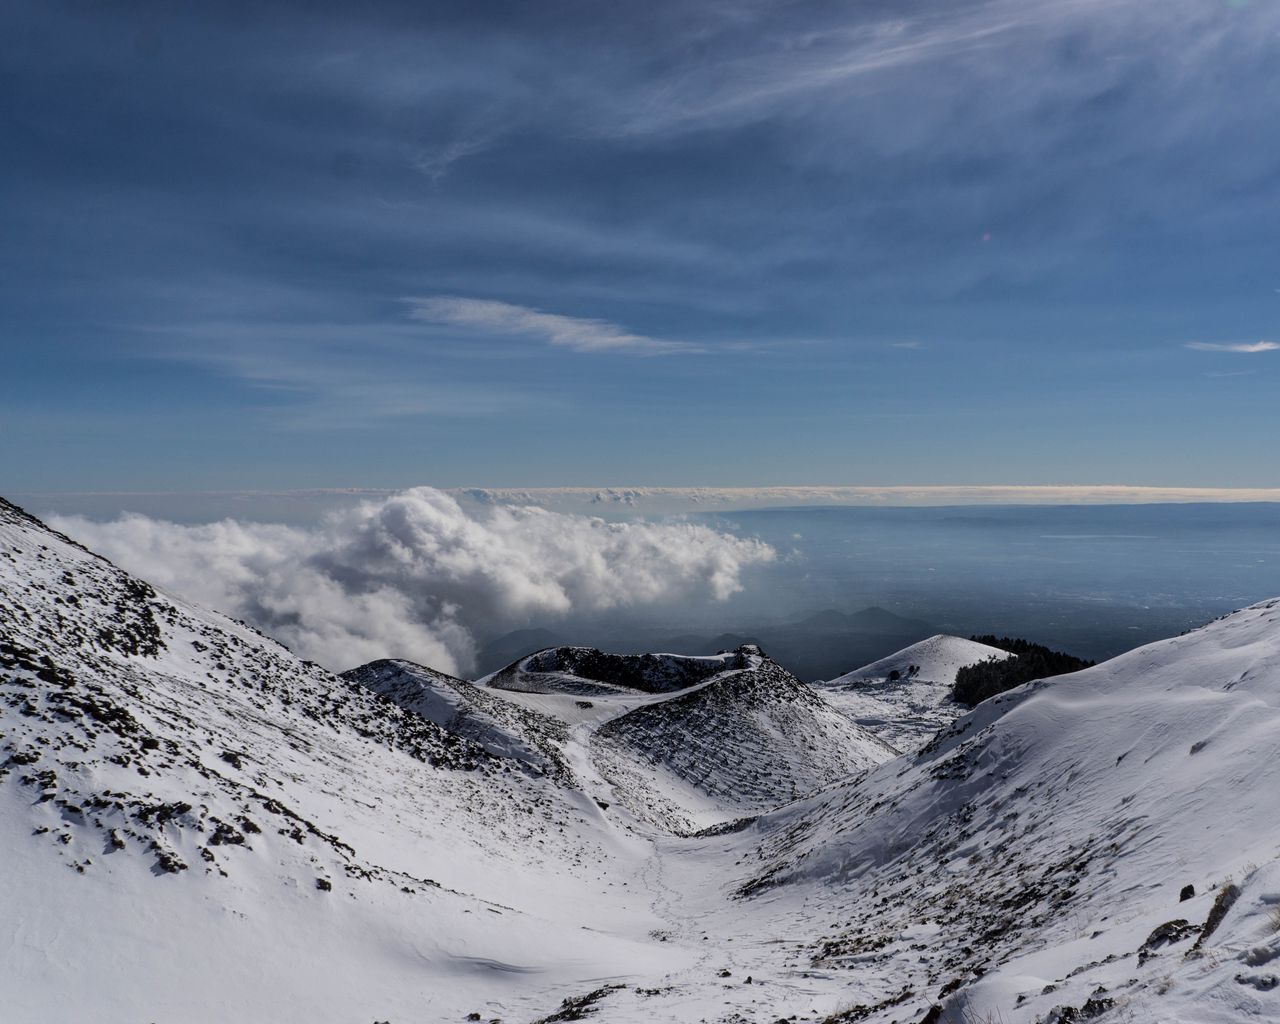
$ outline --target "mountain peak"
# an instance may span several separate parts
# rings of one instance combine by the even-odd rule
[[[897,752],[833,708],[812,689],[773,662],[742,651],[743,659],[703,682],[662,701],[644,703],[608,721],[592,735],[591,750],[598,769],[637,817],[676,832],[691,831],[770,808],[820,789],[892,757]]]
[[[1136,1021],[1276,1018],[1274,899],[1280,884],[1280,601],[1263,602],[1197,630],[1072,674],[1033,682],[984,702],[902,757],[853,719],[847,701],[876,699],[901,722],[922,693],[945,690],[953,662],[988,653],[959,638],[936,635],[820,688],[802,683],[751,645],[709,656],[608,655],[589,647],[551,647],[512,664],[505,678],[472,683],[406,661],[380,660],[337,677],[240,624],[152,587],[0,503],[0,859],[10,883],[6,912],[22,934],[0,967],[8,1009],[17,1020],[290,1019],[547,1019],[604,1005],[618,1022],[825,1015],[832,1020],[996,1019],[1031,1024],[1131,1013]]]

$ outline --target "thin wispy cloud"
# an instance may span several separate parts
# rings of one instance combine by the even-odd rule
[[[439,184],[450,172],[455,164],[467,157],[483,151],[491,147],[494,141],[494,137],[486,135],[473,138],[458,139],[434,150],[423,150],[412,162],[412,166],[434,184]]]
[[[521,389],[491,380],[484,382],[461,376],[446,377],[430,351],[413,358],[421,343],[413,324],[372,322],[353,324],[314,323],[281,325],[224,321],[210,323],[136,328],[141,337],[153,339],[141,354],[205,368],[256,392],[275,426],[304,431],[379,427],[391,421],[416,418],[470,418],[496,415],[526,406],[528,399]],[[544,393],[538,397],[539,405],[557,400]]]
[[[620,353],[649,356],[700,351],[699,347],[631,332],[605,320],[548,313],[532,308],[499,301],[459,297],[409,298],[412,317],[423,322],[464,328],[475,332],[540,339],[553,346],[583,353]]]
[[[712,121],[721,123],[748,120],[793,97],[837,85],[853,77],[889,70],[979,44],[1010,29],[1009,23],[929,30],[894,18],[882,23],[832,35],[831,41],[817,42],[811,37],[786,40],[775,52],[736,58],[721,65],[691,70],[684,80],[665,86],[628,121],[621,122],[616,129],[624,133],[649,133],[673,130],[687,130]]]
[[[1101,505],[1206,502],[1280,502],[1280,488],[1234,487],[1152,486],[1120,484],[1085,484],[1081,485],[901,485],[879,486],[841,485],[726,487],[616,487],[470,488],[450,492],[460,499],[485,505],[539,506],[564,513],[583,513],[614,517],[669,515],[698,512],[833,506],[889,507],[932,507],[958,505]]]
[[[1224,352],[1242,354],[1253,354],[1270,351],[1280,350],[1280,343],[1263,340],[1250,343],[1225,343],[1189,342],[1185,344],[1186,348],[1199,351]]]
[[[718,61],[699,61],[633,102],[625,117],[611,119],[602,131],[626,134],[677,132],[751,121],[803,98],[838,89],[846,93],[856,80],[890,75],[900,70],[957,58],[988,59],[997,49],[1025,37],[1039,38],[1083,22],[1099,10],[1135,5],[1137,0],[993,0],[936,11],[870,10],[824,23],[821,19],[789,25],[760,15],[745,19],[739,11],[708,34],[730,53]],[[757,27],[747,44],[740,33],[744,24]]]
[[[586,466],[616,463],[631,477],[653,480],[967,477],[974,457],[1008,435],[1007,419],[1034,425],[1001,450],[1012,479],[1169,475],[1169,445],[1185,439],[1209,479],[1250,483],[1275,425],[1265,394],[1277,283],[1263,254],[1277,234],[1274,58],[1280,3],[1210,0],[878,0],[619,5],[512,4],[490,17],[473,4],[373,0],[354,13],[319,17],[301,0],[271,0],[259,32],[230,31],[219,5],[188,5],[159,22],[137,5],[17,4],[10,36],[28,41],[0,59],[31,124],[75,124],[74,136],[21,132],[0,164],[0,190],[15,211],[3,240],[7,310],[0,408],[50,427],[5,466],[25,487],[166,482],[216,483],[214,466],[252,465],[252,479],[416,479],[429,446],[433,480],[578,481]],[[1205,371],[1245,370],[1230,380],[1255,430],[1196,416]],[[196,469],[173,445],[162,456],[127,430],[145,414],[151,436],[202,436],[221,456]],[[1184,357],[1198,365],[1149,387],[1150,353],[1196,339],[1222,346]],[[1027,374],[1060,385],[1062,418],[1043,417]],[[359,426],[369,445],[323,445],[336,425]],[[162,60],[138,55],[133,39],[151,30],[163,34]],[[1129,420],[1143,401],[1162,426],[1136,439]],[[1082,449],[1077,423],[1128,443]],[[1206,276],[1203,240],[1212,238],[1217,270]],[[536,453],[510,442],[537,431]],[[637,443],[636,423],[651,424],[650,444]],[[100,437],[109,408],[120,433]],[[48,421],[50,393],[65,411]]]

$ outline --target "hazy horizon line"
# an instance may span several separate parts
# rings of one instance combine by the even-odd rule
[[[1112,484],[944,484],[876,485],[815,484],[809,485],[703,486],[625,485],[519,487],[463,486],[433,488],[460,498],[495,504],[527,504],[561,508],[672,511],[678,507],[718,509],[839,505],[868,506],[934,506],[978,504],[1089,505],[1203,503],[1280,503],[1280,487],[1220,487]],[[13,496],[25,500],[132,498],[198,498],[204,496],[233,500],[274,499],[372,498],[405,492],[423,484],[400,487],[333,487],[253,489],[16,491]]]

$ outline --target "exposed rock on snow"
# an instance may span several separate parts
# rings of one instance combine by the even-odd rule
[[[691,831],[770,808],[823,788],[894,756],[897,752],[836,711],[810,688],[751,648],[743,648],[727,663],[737,665],[687,693],[636,708],[602,726],[592,737],[591,752],[600,773],[615,786],[621,801],[639,817],[673,831]]]
[[[0,959],[0,990],[12,1019],[222,1021],[228,1019],[455,1019],[470,1005],[502,1002],[500,1016],[532,1017],[564,996],[584,970],[597,977],[677,957],[643,938],[663,920],[608,890],[630,876],[646,848],[599,828],[599,811],[576,792],[530,770],[526,755],[467,737],[304,661],[251,629],[152,589],[7,504],[0,504],[0,856],[5,878],[0,907],[13,942]]]
[[[411,662],[396,660],[381,660],[341,673],[343,678],[381,695],[400,707],[442,727],[451,734],[472,741],[492,755],[521,761],[541,772],[550,771],[567,783],[572,779],[561,752],[568,735],[563,725],[555,719],[504,700],[474,684]]]
[[[743,650],[710,656],[686,656],[666,654],[618,655],[583,647],[560,647],[540,651],[521,659],[487,679],[487,685],[496,689],[537,693],[569,693],[589,696],[613,693],[668,693],[684,689],[724,671],[746,666]]]

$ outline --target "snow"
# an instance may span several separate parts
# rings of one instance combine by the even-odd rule
[[[0,970],[6,1018],[96,1020],[457,1019],[473,1009],[519,1021],[552,1009],[582,978],[629,977],[679,962],[679,954],[646,938],[661,923],[626,891],[652,849],[640,838],[601,826],[598,808],[548,773],[540,774],[302,661],[250,629],[149,588],[8,508],[0,505],[0,734],[0,861],[6,868],[0,911],[9,927]],[[124,653],[153,626],[161,646],[153,655]]]
[[[673,654],[648,689],[569,672],[606,693],[514,691],[468,683],[404,661],[381,661],[337,678],[248,628],[144,584],[0,502],[0,953],[5,1020],[360,1021],[541,1020],[576,998],[608,1022],[920,1021],[936,1005],[943,1021],[1227,1022],[1280,1019],[1280,601],[1265,603],[1079,673],[1025,685],[954,719],[915,753],[893,753],[826,700],[852,691],[805,686],[754,650],[732,652],[693,679]],[[943,637],[935,650],[901,654],[922,668],[910,685],[937,684],[968,642]]]
[[[910,676],[920,681],[952,685],[960,668],[993,659],[1002,660],[1012,657],[1009,652],[975,641],[958,637],[939,634],[913,644],[893,654],[820,685],[835,688],[846,687],[859,683],[886,679],[896,670],[903,678]]]
[[[1007,651],[960,637],[935,635],[861,668],[826,682],[814,684],[831,704],[899,751],[915,751],[938,731],[967,710],[951,698],[951,691],[959,668],[994,659],[1002,660],[1012,657]]]
[[[400,660],[382,660],[342,673],[343,678],[378,693],[399,706],[442,727],[452,734],[471,740],[495,757],[515,759],[543,769],[555,766],[557,759],[546,743],[533,738],[545,733],[557,735],[563,732],[543,716],[521,710],[489,695],[471,683],[414,663]]]
[[[672,832],[694,831],[767,809],[825,787],[894,756],[896,752],[832,708],[811,689],[774,664],[753,655],[747,667],[728,671],[669,700],[646,704],[607,722],[591,735],[591,752],[600,771],[614,786],[619,799],[638,817]]]
[[[922,919],[940,924],[939,957],[914,965],[898,962],[895,975],[915,992],[931,992],[951,978],[987,971],[981,982],[951,1001],[957,1008],[1014,1021],[1036,1021],[1058,1006],[1082,1006],[1100,986],[1132,1020],[1229,1020],[1276,1009],[1275,997],[1248,986],[1233,988],[1225,1006],[1190,995],[1190,979],[1204,977],[1219,995],[1223,977],[1233,977],[1249,941],[1224,927],[1211,937],[1204,956],[1185,960],[1185,943],[1137,965],[1137,949],[1158,925],[1182,917],[1199,925],[1225,879],[1275,869],[1280,791],[1280,602],[1267,602],[1179,638],[1151,645],[1084,672],[1035,683],[987,702],[958,721],[919,756],[886,764],[869,776],[770,815],[753,850],[760,864],[745,889],[823,894],[834,916],[848,921],[822,959],[865,971],[872,965],[858,954]],[[1007,986],[1017,974],[1049,979],[1054,990],[1010,1003]],[[874,963],[893,964],[894,942],[873,953]],[[1195,884],[1199,897],[1179,904],[1184,884]]]

